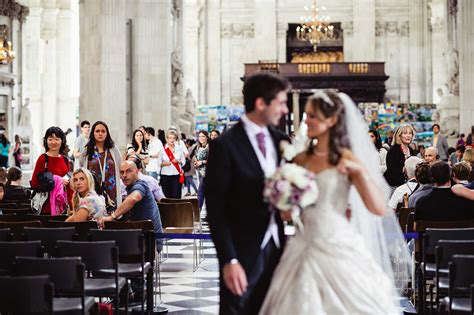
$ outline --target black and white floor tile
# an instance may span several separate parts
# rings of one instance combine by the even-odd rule
[[[218,313],[219,294],[218,263],[212,241],[203,241],[204,260],[199,264],[199,268],[193,272],[193,240],[168,240],[168,253],[161,265],[161,286],[162,294],[161,296],[162,306],[167,308],[170,314],[199,314],[206,315]]]

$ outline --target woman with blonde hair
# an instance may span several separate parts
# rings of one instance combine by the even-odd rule
[[[178,142],[178,133],[173,129],[169,129],[166,133],[166,140],[167,142],[164,146],[164,150],[160,151],[158,161],[161,166],[160,184],[161,184],[165,197],[170,198],[180,199],[182,194],[182,185],[184,182],[184,173],[182,167],[185,163],[185,153]]]
[[[72,183],[74,191],[72,203],[72,215],[65,222],[74,222],[91,221],[89,220],[97,221],[106,214],[105,201],[103,196],[99,196],[94,189],[95,185],[94,179],[92,174],[87,168],[79,168],[72,174]]]
[[[392,141],[392,145],[386,156],[386,161],[387,169],[384,176],[391,189],[392,192],[399,186],[405,183],[406,181],[405,175],[403,171],[405,160],[411,156],[415,155],[413,149],[409,146],[415,137],[415,130],[410,124],[401,124],[396,130]]]

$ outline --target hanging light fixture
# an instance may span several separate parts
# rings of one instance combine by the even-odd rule
[[[326,13],[326,8],[323,6],[319,9],[316,4],[316,0],[313,0],[311,7],[305,6],[305,15],[300,17],[301,25],[298,26],[296,30],[297,39],[301,41],[309,41],[313,47],[313,49],[316,53],[319,42],[322,40],[330,39],[334,37],[334,26],[330,25],[330,17]]]

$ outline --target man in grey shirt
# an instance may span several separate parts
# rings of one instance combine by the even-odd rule
[[[76,169],[80,167],[79,162],[81,155],[83,155],[85,151],[85,147],[89,139],[90,126],[90,122],[86,120],[85,120],[81,122],[81,133],[76,139],[74,143],[73,153],[74,159],[74,169]]]

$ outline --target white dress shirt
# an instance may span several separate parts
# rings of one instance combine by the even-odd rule
[[[149,162],[146,168],[147,172],[155,172],[159,173],[160,169],[160,165],[158,161],[158,157],[151,157],[154,156],[158,156],[158,155],[162,150],[163,152],[163,144],[158,138],[154,137],[153,138],[149,143],[148,150],[149,148]]]
[[[241,118],[243,123],[244,129],[257,156],[260,165],[266,177],[271,177],[275,172],[277,165],[277,153],[271,136],[267,127],[261,127],[254,123],[244,114]],[[274,215],[271,215],[269,223],[263,240],[260,248],[264,249],[272,237],[278,249],[280,247],[280,243],[278,233],[278,227],[276,223]],[[258,146],[257,134],[262,133],[265,135],[265,148],[266,156],[264,156]]]

